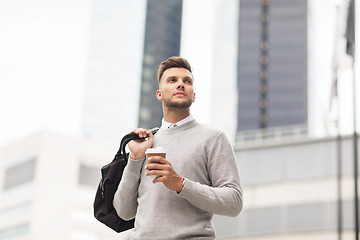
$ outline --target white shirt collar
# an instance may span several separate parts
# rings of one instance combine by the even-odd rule
[[[189,116],[175,123],[177,127],[178,126],[182,125],[194,119],[194,117],[190,114]],[[161,127],[162,129],[166,129],[170,127],[171,125],[175,125],[174,124],[164,121],[164,117],[162,120],[162,124]]]

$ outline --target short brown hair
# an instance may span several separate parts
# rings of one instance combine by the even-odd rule
[[[183,68],[187,69],[190,73],[192,73],[192,69],[191,66],[187,60],[181,57],[175,56],[173,56],[164,61],[160,64],[157,73],[158,83],[160,83],[160,80],[163,74],[167,69],[172,68]]]

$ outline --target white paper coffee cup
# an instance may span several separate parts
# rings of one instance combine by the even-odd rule
[[[146,157],[147,165],[148,163],[148,159],[151,157],[155,156],[159,156],[165,158],[166,158],[166,149],[161,147],[156,147],[158,148],[150,148],[146,149],[145,153]],[[156,175],[150,175],[151,178],[155,178],[159,176]]]

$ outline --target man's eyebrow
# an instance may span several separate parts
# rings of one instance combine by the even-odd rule
[[[179,78],[175,75],[171,75],[166,78],[166,79]]]

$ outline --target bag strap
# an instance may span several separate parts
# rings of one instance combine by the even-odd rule
[[[146,138],[140,138],[137,134],[133,133],[128,133],[130,134],[125,135],[121,141],[120,147],[119,150],[117,154],[123,154],[127,162],[128,158],[128,157],[126,153],[126,146],[131,140],[144,139]],[[150,130],[152,133],[153,134],[154,134],[160,129],[157,127]]]

